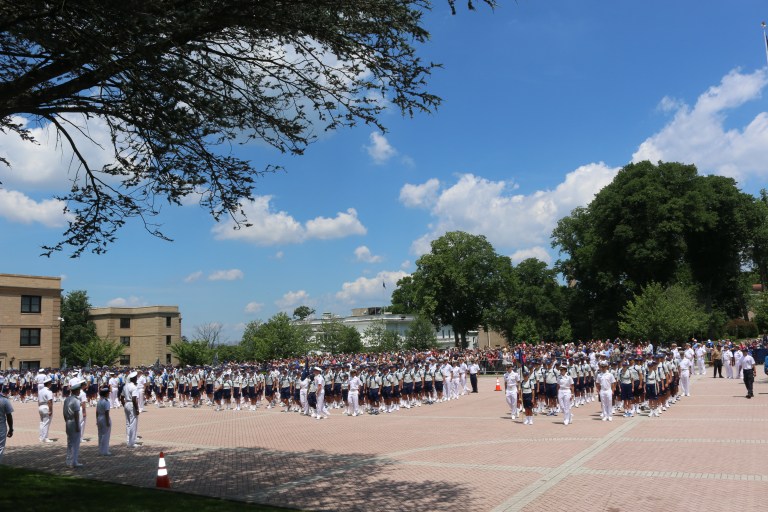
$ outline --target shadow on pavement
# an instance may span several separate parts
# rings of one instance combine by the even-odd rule
[[[459,499],[472,499],[472,487],[428,478],[429,467],[420,482],[397,479],[398,465],[393,461],[364,454],[333,454],[321,451],[287,452],[242,448],[216,450],[171,450],[164,453],[172,490],[182,492],[308,510],[329,510],[352,511],[372,509],[414,511],[437,510]],[[17,447],[6,452],[4,464],[51,473],[144,487],[155,487],[160,450],[146,445],[132,449],[121,446],[112,446],[113,457],[99,457],[95,446],[82,446],[80,459],[84,466],[75,470],[67,469],[64,465],[66,442],[49,445]]]

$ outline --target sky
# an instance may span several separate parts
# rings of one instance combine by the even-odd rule
[[[238,343],[245,325],[306,304],[320,313],[350,314],[352,308],[388,304],[397,281],[415,270],[417,257],[429,251],[429,242],[449,231],[461,230],[487,237],[499,254],[510,256],[514,263],[533,256],[553,265],[559,256],[549,237],[558,220],[579,206],[586,206],[623,166],[637,160],[695,163],[700,173],[732,176],[743,191],[756,195],[768,182],[768,70],[761,21],[768,18],[765,2],[698,0],[622,2],[548,0],[501,0],[495,12],[482,6],[469,13],[460,2],[457,16],[451,16],[447,3],[437,0],[424,22],[432,38],[417,50],[424,60],[442,63],[429,80],[429,91],[444,99],[437,113],[405,117],[392,109],[382,114],[386,134],[366,125],[322,135],[302,156],[285,156],[256,143],[235,148],[236,154],[260,167],[272,162],[283,165],[286,171],[258,178],[254,201],[244,207],[254,227],[235,231],[227,220],[218,224],[199,206],[165,207],[157,220],[173,242],[155,239],[137,221],[125,226],[106,254],[70,259],[66,253],[41,258],[41,246],[58,242],[66,220],[54,195],[67,191],[70,156],[45,129],[36,132],[40,145],[24,143],[10,135],[0,135],[0,155],[10,158],[13,168],[0,168],[0,273],[61,276],[63,291],[86,290],[93,306],[178,305],[183,318],[183,334],[193,337],[196,326],[219,323],[225,340]],[[107,140],[104,124],[94,121],[88,131],[95,140]],[[87,155],[102,159],[99,147],[90,147]]]

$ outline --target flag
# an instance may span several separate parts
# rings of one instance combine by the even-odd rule
[[[385,282],[382,282],[382,285],[385,290],[386,288],[386,286]]]

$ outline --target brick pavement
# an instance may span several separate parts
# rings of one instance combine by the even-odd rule
[[[765,436],[768,419],[768,380],[759,366],[755,399],[747,401],[742,381],[694,377],[691,394],[658,418],[616,418],[611,422],[600,422],[598,402],[575,409],[575,423],[566,427],[560,417],[536,417],[532,427],[509,419],[502,392],[494,392],[495,378],[480,378],[481,393],[445,403],[380,416],[345,417],[336,409],[329,420],[318,421],[277,410],[215,412],[211,409],[158,409],[150,404],[138,423],[143,446],[126,449],[123,411],[113,411],[112,457],[97,457],[95,410],[90,408],[85,437],[93,438],[80,448],[84,467],[73,471],[64,467],[66,445],[60,403],[56,403],[51,435],[58,442],[42,445],[37,440],[37,404],[14,404],[16,435],[9,442],[4,464],[152,488],[155,482],[159,452],[164,450],[173,490],[310,510],[358,510],[383,509],[421,512],[456,505],[473,510],[511,511],[556,510],[581,511],[698,510],[727,503],[732,509],[754,509],[760,501],[768,478],[768,441]]]

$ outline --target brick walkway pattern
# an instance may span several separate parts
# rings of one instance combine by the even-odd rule
[[[15,403],[15,436],[8,441],[4,464],[143,487],[155,486],[159,452],[164,451],[173,490],[308,510],[396,510],[421,512],[458,507],[478,511],[663,511],[718,510],[754,510],[762,500],[768,479],[768,378],[758,366],[754,399],[746,400],[742,381],[694,376],[691,396],[683,399],[658,418],[615,416],[612,422],[600,421],[597,401],[575,409],[574,424],[563,426],[561,417],[536,416],[532,427],[510,419],[502,392],[494,392],[495,377],[480,378],[480,393],[445,403],[375,416],[348,417],[333,409],[331,419],[319,421],[277,409],[215,412],[212,408],[197,409],[157,408],[150,404],[138,422],[143,445],[129,450],[125,445],[124,411],[113,410],[112,457],[97,457],[95,408],[88,408],[86,439],[81,448],[82,469],[65,468],[66,444],[60,403],[56,403],[50,437],[58,442],[39,444],[37,403]]]

